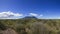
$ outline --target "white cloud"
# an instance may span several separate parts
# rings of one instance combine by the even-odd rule
[[[40,17],[44,16],[42,15],[42,14],[38,16]]]
[[[30,16],[38,16],[38,14],[33,13],[29,13]]]
[[[5,11],[7,12],[0,12],[0,19],[18,19],[24,17],[25,15],[19,13],[15,13],[10,11]],[[30,13],[28,13],[30,14],[26,16],[34,16],[38,18],[42,17],[43,15],[42,14]]]
[[[10,11],[6,12],[0,12],[0,19],[8,19],[6,18],[10,19],[14,19],[12,18],[16,19],[15,18],[23,16],[23,14],[15,13],[14,13]]]
[[[29,12],[29,16],[34,16],[38,18],[42,17],[43,15],[42,14],[30,13]]]

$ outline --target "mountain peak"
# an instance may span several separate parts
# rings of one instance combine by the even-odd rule
[[[27,17],[23,17],[26,19],[38,19],[34,16],[25,16]]]

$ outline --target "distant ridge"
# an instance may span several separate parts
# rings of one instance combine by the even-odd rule
[[[38,19],[34,16],[27,16],[22,19]]]

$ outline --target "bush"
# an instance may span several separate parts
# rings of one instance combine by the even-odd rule
[[[6,27],[5,24],[1,22],[0,23],[0,30],[6,30],[7,29],[7,25]]]

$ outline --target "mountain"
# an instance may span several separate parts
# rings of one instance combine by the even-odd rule
[[[38,19],[34,16],[27,16],[22,19]]]

